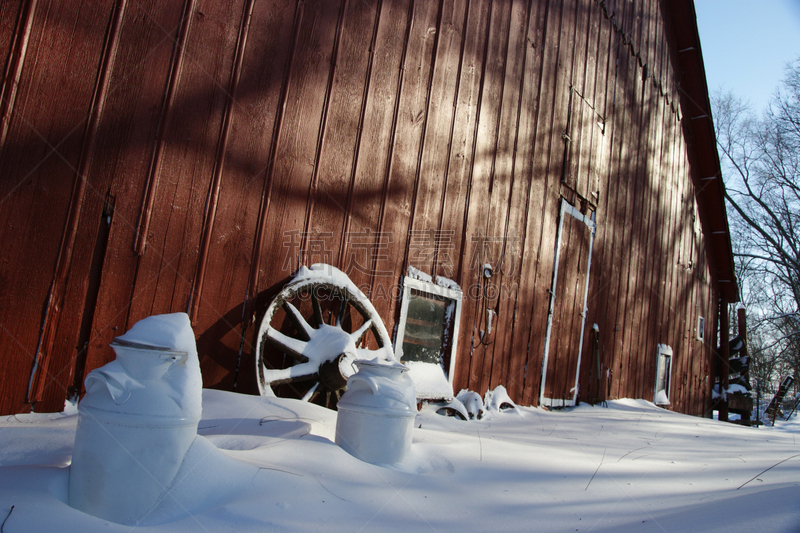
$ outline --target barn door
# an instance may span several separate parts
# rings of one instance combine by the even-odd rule
[[[586,304],[588,292],[588,280],[591,263],[591,254],[595,230],[594,213],[586,216],[562,198],[556,241],[551,294],[546,333],[539,404],[556,407],[575,405],[578,392],[578,382],[586,314]]]

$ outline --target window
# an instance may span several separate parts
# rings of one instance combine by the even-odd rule
[[[654,398],[655,405],[670,405],[669,397],[671,378],[671,361],[673,353],[671,348],[666,345],[659,344],[657,348],[657,359],[656,376]]]
[[[399,359],[409,367],[409,374],[415,384],[417,397],[427,399],[448,399],[453,397],[452,384],[461,308],[462,293],[450,282],[445,286],[441,283],[436,283],[405,276],[400,318],[395,345],[395,352]],[[437,277],[437,281],[449,282]]]
[[[697,329],[696,336],[697,340],[702,341],[704,340],[704,326],[705,322],[704,317],[700,316],[698,318],[697,325]]]

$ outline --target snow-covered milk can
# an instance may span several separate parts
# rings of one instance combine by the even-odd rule
[[[118,523],[133,525],[143,518],[167,493],[189,448],[194,441],[201,414],[202,381],[194,336],[188,316],[184,313],[148,317],[138,322],[126,333],[111,343],[117,359],[89,373],[85,381],[86,394],[79,404],[79,416],[69,480],[69,502],[71,506],[89,514]]]
[[[416,413],[416,402],[414,384],[406,372],[409,368],[397,362],[387,362],[375,360],[356,360],[359,370],[348,379],[347,390],[338,403],[338,410],[335,441],[340,447],[357,458],[373,464],[392,464],[402,462],[411,448],[413,424]]]

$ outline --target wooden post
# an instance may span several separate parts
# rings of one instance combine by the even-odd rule
[[[748,357],[748,343],[746,321],[746,312],[745,308],[741,307],[737,311],[737,322],[738,336],[743,340],[743,347],[738,357]],[[742,374],[742,375],[749,384],[749,360],[747,368]],[[750,413],[745,413],[741,415],[742,421],[750,421]]]
[[[729,385],[729,376],[730,372],[729,361],[730,356],[729,343],[729,327],[728,304],[727,299],[723,296],[720,303],[720,351],[719,355],[722,361],[720,373],[720,393],[724,395]],[[718,415],[718,420],[723,421],[728,421],[728,408],[727,397],[719,404]]]

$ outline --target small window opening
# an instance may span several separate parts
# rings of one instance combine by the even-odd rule
[[[698,317],[697,326],[697,331],[696,336],[697,340],[702,341],[704,341],[704,333],[705,321],[704,317],[700,316]]]
[[[395,345],[395,350],[400,360],[410,368],[409,374],[414,382],[418,399],[438,399],[453,398],[452,377],[454,368],[462,294],[460,290],[407,276],[404,280],[404,287],[400,318]]]
[[[654,402],[657,405],[670,405],[669,395],[671,380],[671,361],[673,353],[669,346],[659,344],[658,348]]]

